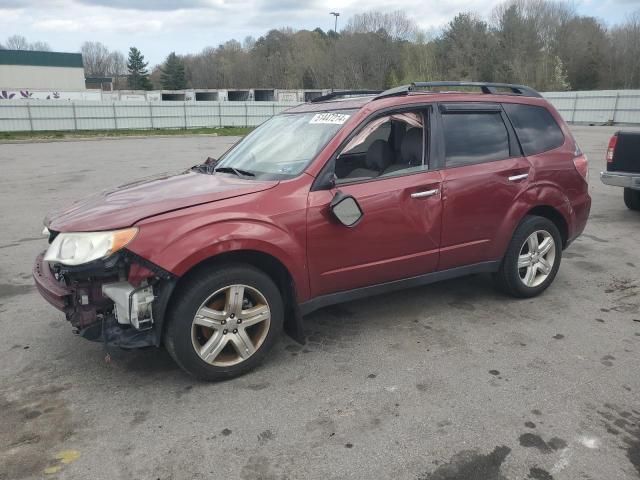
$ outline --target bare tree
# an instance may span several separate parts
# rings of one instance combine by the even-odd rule
[[[407,15],[404,11],[397,10],[389,13],[385,13],[378,11],[371,11],[355,15],[349,19],[345,31],[349,33],[371,33],[383,30],[394,40],[413,40],[419,31],[417,24],[411,19]]]
[[[26,37],[19,35],[14,35],[7,38],[6,43],[8,49],[13,50],[29,50],[29,44]]]
[[[95,42],[87,41],[82,44],[81,50],[85,72],[88,76],[94,76],[98,77],[109,76],[117,76],[126,74],[126,63],[123,54],[117,51],[111,51],[103,44],[99,42]]]
[[[28,50],[47,51],[51,50],[49,46],[46,42],[38,41],[31,43],[23,36],[19,35],[14,35],[7,38],[6,43],[6,49],[15,50]]]
[[[217,62],[216,49],[213,47],[206,47],[203,51],[198,54],[193,55],[189,55],[184,58],[185,69],[188,85],[193,88],[217,88],[220,86],[217,76]]]
[[[254,48],[256,41],[254,37],[252,36],[246,36],[243,42],[242,46],[244,50],[248,51]]]
[[[81,49],[84,67],[86,74],[90,76],[106,76],[109,69],[110,61],[110,53],[106,46],[99,42],[86,41],[82,44]]]
[[[127,75],[127,68],[126,61],[124,56],[120,51],[114,51],[110,53],[110,59],[109,74],[116,76]]]
[[[47,43],[41,41],[37,41],[30,44],[30,50],[39,51],[50,51],[51,49]]]
[[[613,28],[610,34],[610,41],[608,77],[614,88],[640,88],[640,66],[638,60],[640,57],[640,10],[638,10],[627,17],[625,22]]]
[[[162,88],[161,77],[162,74],[161,65],[157,65],[153,67],[149,76],[149,80],[151,81],[153,88],[154,89],[160,89]],[[207,88],[205,87],[198,87],[201,88]]]

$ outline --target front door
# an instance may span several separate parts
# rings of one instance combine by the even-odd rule
[[[430,134],[427,110],[385,115],[372,120],[358,130],[335,161],[336,185],[333,189],[313,191],[309,194],[307,221],[307,245],[311,290],[313,296],[317,296],[424,274],[437,269],[442,208],[441,201],[441,177],[439,171],[430,171],[426,147]],[[362,219],[352,227],[347,227],[338,222],[329,209],[329,205],[337,191],[353,196],[358,202],[363,213]]]

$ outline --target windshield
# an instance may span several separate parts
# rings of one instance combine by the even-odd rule
[[[297,176],[341,128],[351,115],[351,111],[333,111],[331,112],[316,112],[278,115],[265,122],[227,152],[215,166],[215,170],[220,172],[244,175],[261,179],[285,179]]]

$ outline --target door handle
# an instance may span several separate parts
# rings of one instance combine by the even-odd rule
[[[416,192],[411,194],[411,198],[424,198],[434,196],[438,194],[439,193],[439,189],[431,189],[433,190],[429,190],[420,192]]]
[[[508,177],[508,180],[512,182],[513,182],[526,179],[529,175],[528,173],[524,173],[524,174],[515,175]]]

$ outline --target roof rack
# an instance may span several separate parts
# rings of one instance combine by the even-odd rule
[[[311,100],[311,103],[321,102],[335,99],[339,98],[343,98],[363,96],[376,95],[382,94],[385,92],[381,90],[341,90],[339,91],[333,91],[328,94],[317,97]]]
[[[457,81],[437,81],[433,82],[414,82],[410,84],[390,89],[383,92],[374,98],[377,99],[395,96],[408,95],[409,93],[424,89],[432,89],[442,87],[473,87],[477,88],[484,94],[513,95],[531,97],[542,97],[542,95],[535,90],[527,86],[511,84],[501,83],[471,82]]]

